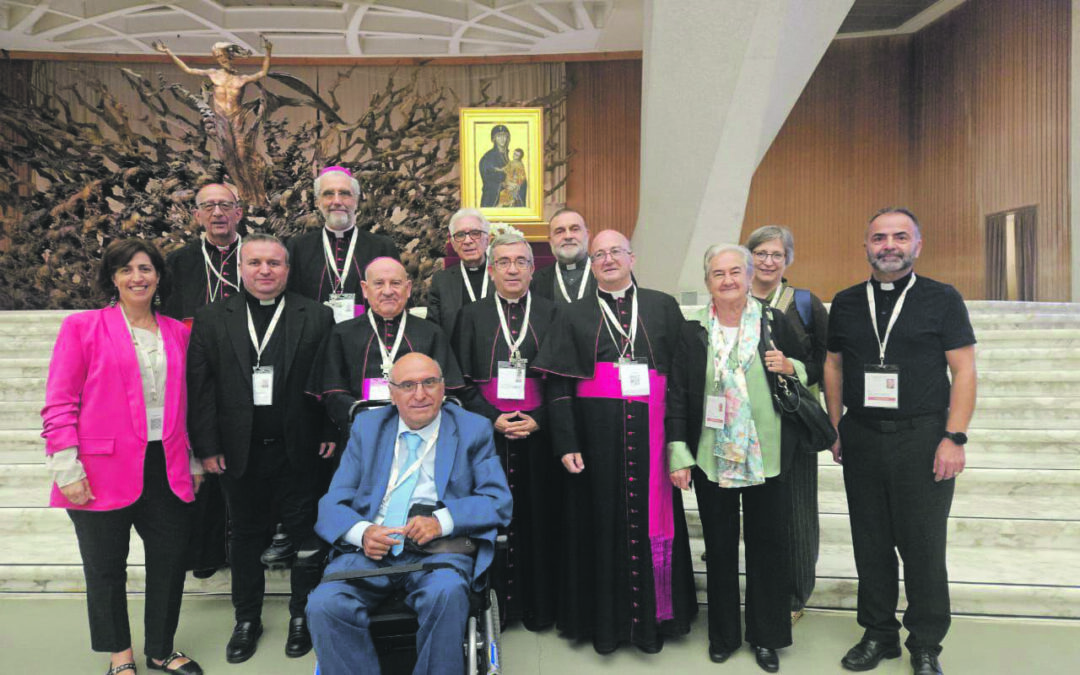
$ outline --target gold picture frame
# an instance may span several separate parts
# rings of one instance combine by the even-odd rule
[[[462,207],[479,208],[490,221],[527,225],[531,224],[542,225],[544,205],[543,140],[543,108],[460,108],[460,170],[462,197]],[[506,143],[501,145],[502,133],[506,133]]]

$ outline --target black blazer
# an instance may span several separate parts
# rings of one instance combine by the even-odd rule
[[[557,282],[555,278],[555,268],[558,263],[554,263],[538,270],[534,273],[529,289],[535,294],[558,303],[560,301],[556,299],[557,292]],[[586,282],[587,286],[582,300],[595,295],[597,284],[595,277],[587,270]],[[587,257],[582,264],[589,266],[589,261]],[[576,295],[571,293],[573,301],[576,301]]]
[[[187,363],[189,436],[195,455],[203,459],[224,454],[229,475],[240,477],[245,471],[252,434],[253,414],[252,368],[245,295],[239,294],[201,308],[195,316]],[[292,466],[299,471],[316,469],[320,441],[334,441],[335,434],[323,409],[314,397],[305,393],[305,385],[319,346],[334,324],[332,309],[292,292],[286,292],[281,327],[284,331],[285,365],[278,377],[284,378],[284,415],[285,443]]]
[[[440,326],[447,336],[452,336],[458,312],[464,304],[464,288],[463,269],[460,264],[454,267],[436,272],[432,277],[431,286],[428,294],[427,319]],[[489,281],[489,294],[494,292],[494,283]]]
[[[708,348],[707,328],[697,321],[687,321],[681,328],[669,379],[666,405],[665,426],[668,442],[685,442],[696,459],[703,421],[706,363]],[[768,311],[773,342],[787,357],[805,361],[805,354],[800,340],[785,315],[762,304],[763,311]],[[784,419],[781,429],[781,476],[789,469],[795,452],[797,429]]]

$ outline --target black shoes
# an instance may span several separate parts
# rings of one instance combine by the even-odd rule
[[[203,671],[199,664],[182,653],[183,652],[175,651],[170,655],[164,659],[160,665],[154,662],[152,658],[147,655],[146,662],[147,668],[151,670],[159,670],[180,675],[203,675]],[[171,669],[169,667],[174,661],[181,658],[189,658],[188,662]]]
[[[910,659],[914,675],[944,675],[937,657],[937,656],[928,651],[922,650],[916,650],[911,652]]]
[[[779,668],[779,658],[776,650],[762,647],[750,646],[755,655],[755,659],[759,667],[763,670],[770,673],[778,672]]]
[[[261,563],[269,569],[285,569],[291,566],[296,556],[296,549],[288,534],[284,530],[280,523],[270,545],[260,556]]]
[[[290,620],[289,630],[285,648],[285,655],[291,658],[295,658],[303,656],[309,652],[312,648],[312,641],[305,617],[295,617]]]
[[[226,658],[228,663],[234,664],[243,662],[251,658],[256,651],[258,639],[262,633],[262,627],[261,622],[245,621],[238,621],[235,626],[231,637],[226,647]]]
[[[709,649],[709,657],[712,662],[717,663],[724,663],[729,659],[734,652],[734,650],[727,651],[717,648],[710,644]]]
[[[898,658],[901,654],[899,643],[885,642],[864,638],[847,652],[841,661],[842,668],[852,671],[867,671],[876,668],[882,659]]]

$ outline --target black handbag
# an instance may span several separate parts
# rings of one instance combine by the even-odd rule
[[[799,437],[796,446],[799,451],[812,454],[831,448],[838,437],[828,415],[812,392],[807,389],[796,376],[774,373],[766,369],[766,374],[772,396],[774,407],[782,417],[792,422],[799,431]],[[761,332],[758,350],[763,366],[765,362],[765,353],[772,344],[770,326],[770,322],[767,316],[771,309],[763,308],[761,323]]]

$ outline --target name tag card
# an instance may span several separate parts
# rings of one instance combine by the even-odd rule
[[[898,409],[899,384],[900,374],[899,367],[890,365],[877,365],[869,364],[864,367],[864,407],[872,408]]]
[[[355,314],[355,293],[332,293],[324,304],[330,307],[333,311],[335,323],[339,323],[354,318]]]
[[[252,382],[254,399],[252,403],[256,406],[269,406],[273,404],[273,366],[262,366],[253,368]]]
[[[502,361],[498,362],[496,395],[499,399],[508,400],[525,400],[526,365],[524,361]]]
[[[706,397],[705,420],[705,427],[720,430],[724,428],[726,416],[726,398],[722,395],[710,395]]]
[[[390,399],[390,393],[388,381],[382,378],[373,378],[369,380],[368,400],[386,400]]]
[[[151,407],[147,409],[147,419],[148,441],[161,441],[163,436],[164,407]]]
[[[622,396],[648,396],[650,392],[648,362],[642,358],[640,361],[620,360],[618,367]]]

